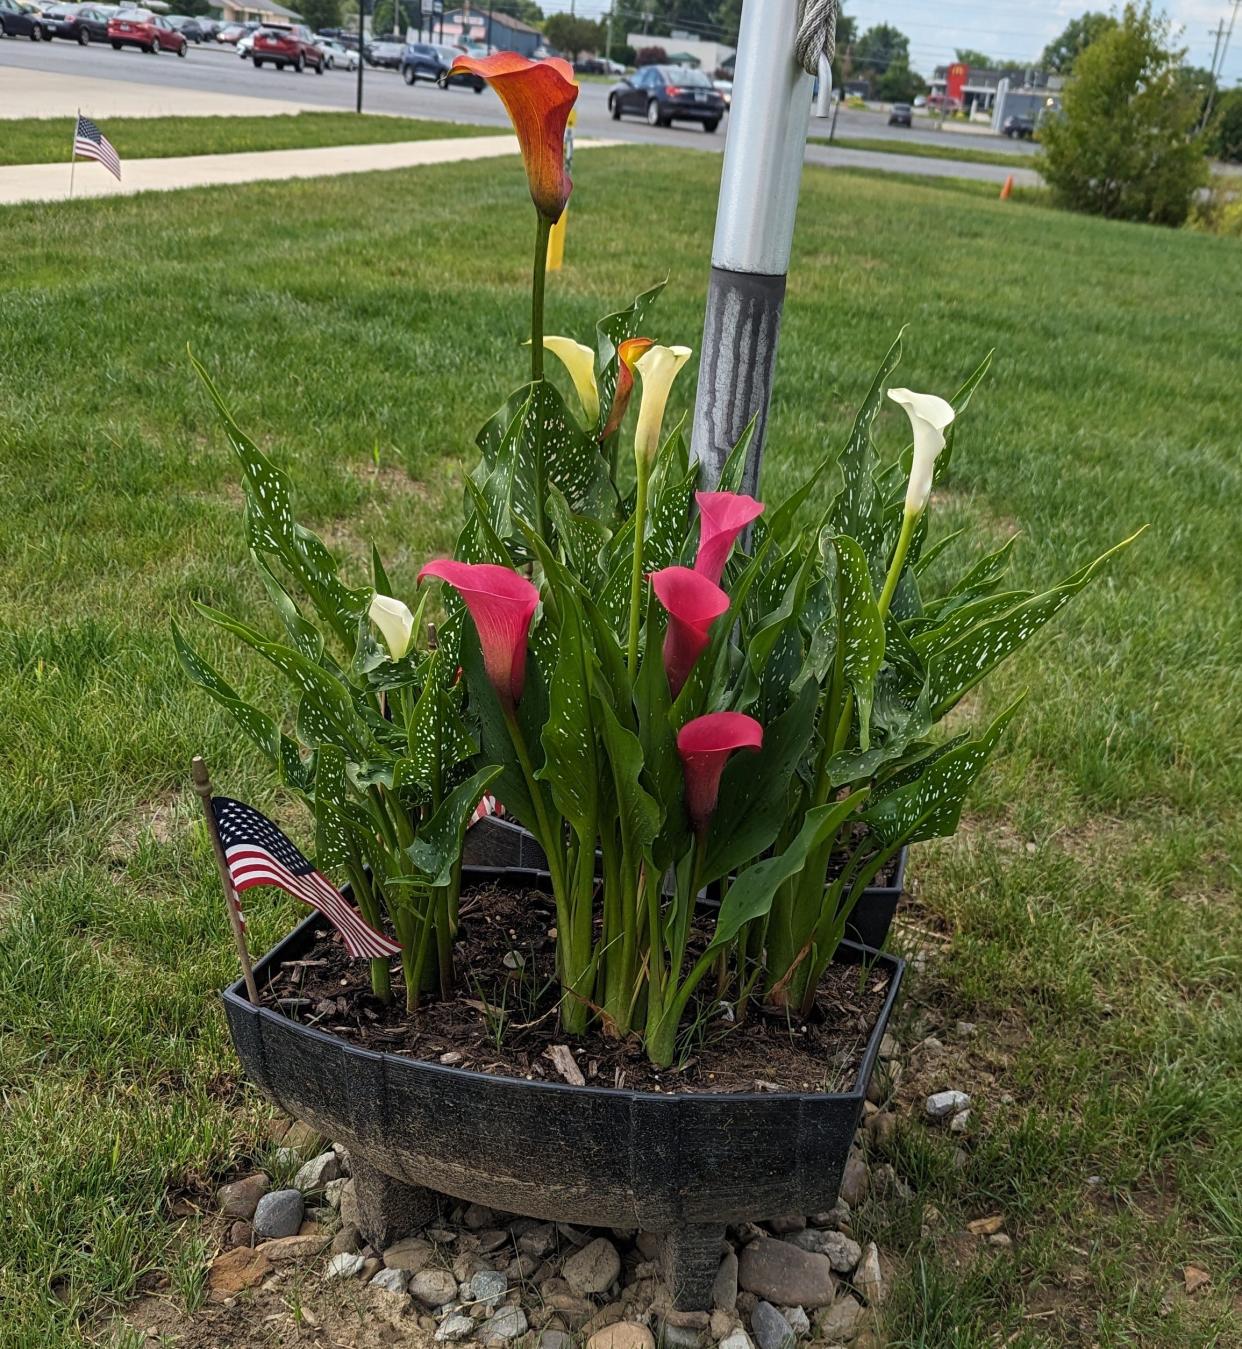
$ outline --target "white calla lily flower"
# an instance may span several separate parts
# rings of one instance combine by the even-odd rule
[[[409,650],[413,640],[414,628],[414,616],[408,607],[400,600],[375,592],[369,607],[368,615],[383,637],[392,661],[400,660]]]
[[[690,348],[683,346],[668,347],[656,344],[650,347],[633,366],[642,379],[642,394],[635,436],[635,455],[640,463],[650,466],[658,452],[665,410],[672,384],[680,370],[693,354]]]
[[[955,419],[955,411],[947,401],[935,395],[915,392],[904,388],[889,388],[888,397],[904,409],[911,424],[914,442],[913,462],[905,502],[906,513],[916,515],[921,514],[926,506],[931,493],[935,463],[946,442],[944,432]]]
[[[589,428],[593,430],[599,421],[600,402],[595,373],[595,355],[591,348],[570,338],[559,336],[544,336],[542,346],[560,360],[570,375],[582,406]]]

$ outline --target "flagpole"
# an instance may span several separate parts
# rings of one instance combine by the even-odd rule
[[[226,905],[249,998],[253,1005],[259,1006],[259,995],[255,981],[241,917],[240,906],[233,885],[211,802],[212,787],[206,766],[202,756],[194,756],[192,763],[192,777],[194,789],[201,799],[207,828],[225,895]]]
[[[69,192],[69,199],[72,200],[74,184],[74,177],[76,166],[76,147],[77,131],[80,120],[80,106],[76,111],[71,143],[71,174]]]

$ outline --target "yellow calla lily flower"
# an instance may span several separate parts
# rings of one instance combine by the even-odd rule
[[[391,658],[395,661],[401,659],[408,651],[413,642],[414,616],[408,607],[399,600],[376,592],[369,606],[368,615],[383,637]]]
[[[543,340],[544,349],[550,352],[560,360],[570,375],[582,406],[588,428],[593,431],[599,420],[600,402],[595,374],[595,355],[591,348],[570,338],[561,336],[545,336]]]
[[[658,452],[666,404],[674,380],[680,370],[692,355],[692,349],[682,346],[669,347],[657,344],[650,347],[634,365],[642,381],[642,394],[635,436],[635,456],[640,463],[650,466]]]

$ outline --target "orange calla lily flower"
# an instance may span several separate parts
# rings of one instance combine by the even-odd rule
[[[618,430],[625,415],[634,387],[634,364],[654,344],[654,340],[646,337],[633,337],[624,340],[617,346],[618,360],[617,380],[612,404],[606,424],[600,434],[600,439],[605,440]]]
[[[505,106],[519,140],[533,200],[540,214],[554,224],[563,213],[572,189],[572,182],[564,167],[564,135],[569,115],[578,95],[578,86],[574,83],[572,65],[556,57],[534,62],[509,51],[482,58],[457,56],[448,74],[463,72],[476,74],[487,80]]]

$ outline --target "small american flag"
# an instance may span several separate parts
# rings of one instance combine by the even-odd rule
[[[272,821],[251,807],[228,797],[211,797],[211,803],[234,890],[238,893],[259,885],[274,885],[324,914],[341,935],[351,957],[385,958],[397,954],[401,947],[371,927]]]
[[[79,114],[77,120],[73,146],[73,158],[82,157],[97,160],[115,176],[118,182],[121,178],[121,168],[119,156],[112,145],[93,121]]]
[[[491,816],[503,817],[506,813],[502,804],[493,796],[489,794],[483,797],[472,813],[467,825],[468,828]]]

